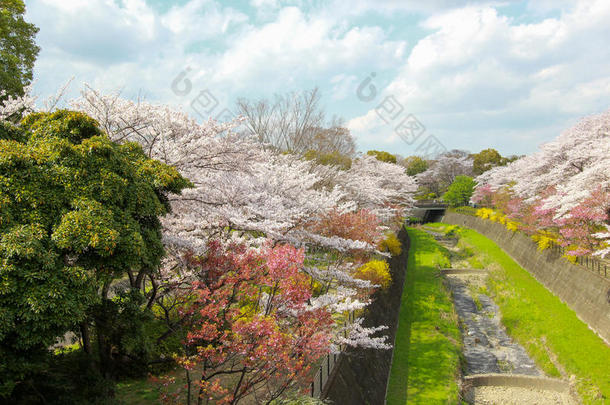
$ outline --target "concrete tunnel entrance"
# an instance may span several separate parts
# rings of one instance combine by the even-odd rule
[[[411,216],[419,219],[422,223],[435,222],[440,222],[444,216],[448,205],[439,202],[433,201],[419,201],[415,203],[412,212]]]

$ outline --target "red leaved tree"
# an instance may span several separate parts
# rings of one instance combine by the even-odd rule
[[[337,210],[332,210],[318,220],[313,226],[316,231],[326,236],[336,236],[347,239],[362,241],[374,246],[384,237],[380,227],[381,222],[376,215],[366,209],[362,209],[357,211],[342,213]]]
[[[211,241],[205,258],[188,257],[189,266],[195,269],[198,280],[193,283],[191,293],[185,296],[182,312],[189,320],[185,349],[186,354],[177,359],[187,372],[187,403],[197,390],[197,404],[234,404],[248,396],[267,401],[278,397],[289,388],[303,386],[309,375],[310,366],[329,351],[333,321],[330,312],[323,308],[314,309],[307,306],[311,295],[311,281],[301,270],[305,253],[289,245],[267,246],[260,249],[253,249],[240,245],[221,246],[217,241]],[[169,403],[172,398],[166,394],[162,397]]]

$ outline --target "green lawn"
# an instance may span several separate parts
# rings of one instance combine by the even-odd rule
[[[159,398],[159,394],[155,388],[154,384],[146,379],[140,379],[138,380],[125,381],[117,384],[116,391],[116,397],[118,402],[122,404],[137,405],[143,405],[147,404],[154,405],[161,404]]]
[[[399,317],[399,321],[387,396],[387,405],[430,403],[428,404],[448,403],[453,404],[458,402],[458,388],[456,380],[459,372],[460,358],[460,334],[450,295],[438,273],[438,267],[448,267],[449,263],[447,251],[435,242],[433,238],[421,230],[407,228],[411,242],[404,289]]]
[[[488,290],[501,310],[503,322],[511,336],[524,346],[545,372],[551,376],[559,376],[562,368],[567,377],[576,375],[578,391],[585,403],[604,403],[610,399],[610,348],[581,321],[571,309],[545,288],[492,241],[484,236],[470,229],[461,228],[458,232],[463,242],[471,246],[474,253],[485,266],[492,270],[487,284]]]

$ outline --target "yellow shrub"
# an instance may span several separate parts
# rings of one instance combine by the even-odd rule
[[[563,255],[563,257],[567,259],[569,261],[574,264],[577,262],[578,257],[573,255]]]
[[[494,211],[492,215],[491,215],[489,219],[494,222],[499,223],[505,225],[507,220],[506,216],[498,212]]]
[[[519,227],[519,226],[518,222],[507,220],[505,225],[507,230],[514,232],[518,231]]]
[[[561,256],[570,262],[574,264],[578,263],[578,260],[579,256],[574,254],[569,254],[566,252],[573,252],[579,250],[579,246],[577,245],[571,244],[567,246],[564,246],[564,254]]]
[[[385,289],[390,286],[391,280],[391,276],[389,272],[389,267],[387,262],[380,260],[371,260],[356,270],[354,277],[363,280],[368,280],[373,284],[378,285]]]
[[[494,213],[495,212],[491,209],[487,208],[481,208],[476,211],[476,216],[477,216],[483,219],[489,219]]]
[[[451,225],[444,228],[444,235],[450,237],[456,237],[459,230],[459,227],[456,225]]]
[[[394,233],[388,233],[385,239],[380,242],[378,246],[379,250],[383,252],[388,251],[394,256],[400,255],[402,251],[401,247],[401,243],[398,239]]]
[[[476,216],[477,216],[483,219],[488,219],[494,222],[499,223],[506,226],[506,228],[512,231],[518,230],[518,223],[512,221],[505,215],[499,212],[493,210],[489,208],[481,208],[476,211]]]
[[[547,234],[540,233],[538,234],[532,235],[532,239],[537,243],[539,252],[540,251],[542,251],[552,246],[552,245],[555,241],[555,239]]]
[[[324,291],[325,286],[323,284],[316,280],[312,280],[312,289],[314,296],[318,296],[322,294]]]

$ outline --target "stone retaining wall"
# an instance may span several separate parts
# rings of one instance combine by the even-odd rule
[[[323,392],[323,396],[338,405],[346,404],[353,405],[367,404],[371,405],[384,404],[387,384],[391,367],[393,350],[355,349],[351,349],[342,354]],[[392,283],[387,290],[377,292],[364,317],[364,326],[372,326],[385,325],[389,328],[384,331],[389,337],[389,341],[393,343],[396,335],[401,299],[405,277],[408,253],[410,242],[406,231],[403,227],[397,236],[402,243],[402,254],[389,260]]]
[[[575,311],[579,318],[608,343],[610,339],[610,281],[580,266],[569,263],[555,251],[546,250],[542,252],[538,251],[536,243],[523,233],[509,231],[503,225],[476,217],[452,212],[447,212],[442,222],[468,227],[475,230],[491,239],[548,289]]]

